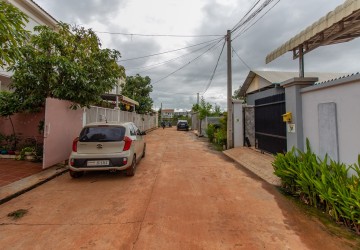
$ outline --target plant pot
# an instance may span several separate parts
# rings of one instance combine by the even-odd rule
[[[26,155],[25,158],[25,160],[33,160],[36,158],[32,155]]]

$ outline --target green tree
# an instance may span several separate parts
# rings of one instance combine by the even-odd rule
[[[213,115],[214,116],[216,117],[221,115],[221,111],[220,106],[215,104]]]
[[[28,20],[26,15],[18,9],[12,5],[7,3],[4,1],[0,1],[0,67],[13,64],[20,56],[20,52],[19,48],[26,40],[29,34],[24,28]]]
[[[204,98],[202,96],[200,103],[201,104],[194,104],[192,108],[193,111],[198,112],[198,119],[200,120],[199,127],[199,132],[201,135],[201,124],[202,120],[206,118],[206,117],[211,115],[211,112],[212,106],[210,103],[206,102]]]
[[[148,76],[144,77],[142,77],[138,74],[135,76],[128,76],[126,79],[126,84],[122,84],[122,92],[121,94],[130,98],[138,102],[139,102],[139,106],[137,107],[136,108],[137,113],[142,114],[153,111],[152,110],[153,101],[150,95],[151,91],[152,93],[153,87],[151,84],[151,80]]]
[[[21,47],[21,57],[11,69],[15,72],[13,76],[13,82],[11,85],[22,104],[24,109],[31,110],[40,106],[43,106],[46,98],[51,97],[71,101],[82,106],[88,106],[101,100],[100,96],[114,87],[120,77],[124,77],[125,73],[124,68],[115,62],[120,58],[120,52],[108,49],[101,49],[101,44],[96,34],[90,29],[85,29],[81,27],[72,27],[68,24],[60,23],[57,32],[46,26],[38,26],[33,29],[38,33],[32,35],[28,43]]]
[[[0,91],[0,116],[3,117],[8,117],[11,124],[13,133],[13,137],[15,138],[15,129],[12,121],[11,116],[19,111],[19,103],[16,97],[13,93],[6,91]],[[17,148],[16,147],[16,140],[14,140],[14,144],[12,148],[13,149]]]

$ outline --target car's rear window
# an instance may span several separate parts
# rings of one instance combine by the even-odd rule
[[[83,128],[83,129],[80,134],[79,139],[80,142],[102,142],[117,141],[121,141],[124,139],[125,131],[125,127],[124,127],[97,126],[98,127],[89,127]]]
[[[187,125],[187,122],[179,122],[179,125]]]

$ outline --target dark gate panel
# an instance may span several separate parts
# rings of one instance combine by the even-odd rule
[[[282,114],[286,113],[285,102],[285,94],[280,94],[271,96],[256,100],[255,101],[255,132],[256,148],[260,149],[260,150],[269,152],[274,154],[282,152],[286,152],[287,148],[286,135],[286,124],[282,120]]]

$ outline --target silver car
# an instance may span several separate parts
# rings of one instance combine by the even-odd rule
[[[134,123],[130,122],[124,123],[107,123],[94,123],[86,125],[82,130],[79,136],[73,141],[72,152],[69,158],[69,172],[71,177],[77,178],[83,175],[84,171],[89,171],[108,170],[112,171],[121,170],[125,170],[128,176],[132,176],[135,174],[136,164],[141,158],[145,157],[146,145],[144,136],[146,133],[139,130]]]

